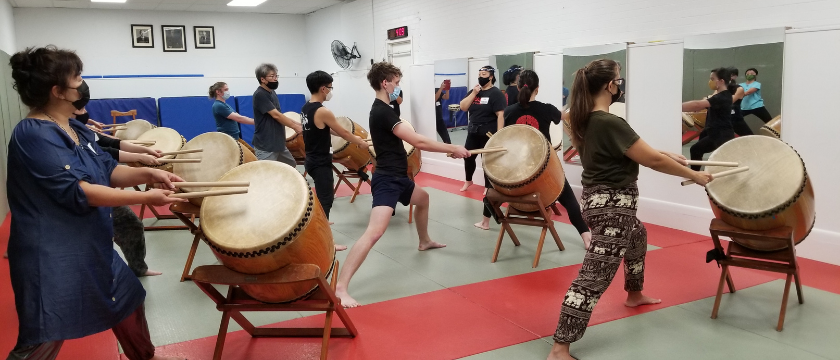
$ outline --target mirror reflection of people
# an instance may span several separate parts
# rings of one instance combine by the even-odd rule
[[[559,321],[553,338],[555,342],[547,359],[574,359],[569,353],[570,343],[577,341],[584,335],[596,303],[612,281],[623,259],[624,265],[624,289],[628,292],[624,306],[633,307],[662,302],[641,293],[643,289],[647,235],[644,225],[636,216],[639,193],[636,183],[640,164],[662,173],[690,178],[703,186],[711,180],[711,174],[692,171],[685,167],[685,158],[680,155],[655,150],[642,140],[625,120],[608,112],[609,106],[621,96],[619,85],[621,81],[619,64],[612,60],[603,59],[593,61],[575,73],[570,104],[571,140],[580,153],[583,189],[582,202],[584,219],[593,231],[592,240],[578,275],[565,294]]]
[[[758,71],[754,68],[748,68],[745,73],[746,82],[739,84],[745,90],[745,94],[741,106],[744,118],[749,115],[754,115],[766,123],[772,120],[772,116],[766,108],[761,93],[761,83],[757,81]]]
[[[731,77],[728,70],[724,68],[716,68],[711,71],[708,87],[716,93],[707,99],[685,102],[682,106],[682,112],[696,112],[708,108],[705,126],[699,135],[698,140],[690,149],[691,160],[702,160],[704,155],[713,151],[726,142],[733,139],[735,135],[731,118],[733,99],[732,94],[736,86],[730,81]],[[700,170],[700,166],[692,164],[692,168],[696,171]]]
[[[239,124],[254,125],[255,123],[254,119],[238,114],[226,101],[231,97],[229,86],[223,82],[218,82],[209,87],[209,96],[215,100],[212,106],[212,110],[216,125],[217,132],[225,133],[245,146],[250,149],[250,146],[241,138],[241,134]]]
[[[739,136],[743,136],[754,135],[754,134],[744,119],[744,118],[741,108],[742,102],[745,95],[744,88],[737,84],[737,78],[739,74],[739,70],[734,67],[728,67],[727,69],[730,73],[730,88],[734,88],[733,97],[733,104],[731,114],[731,120],[735,134]]]
[[[506,100],[506,106],[510,106],[518,102],[518,89],[517,87],[522,69],[519,65],[512,65],[503,75],[503,83],[507,86],[504,93]]]
[[[494,85],[496,81],[495,70],[492,66],[488,65],[479,69],[478,85],[474,87],[460,103],[460,107],[462,111],[468,112],[468,133],[466,138],[465,147],[469,150],[480,149],[484,147],[489,139],[487,133],[493,134],[504,126],[503,112],[506,106],[506,101],[503,93]],[[477,155],[473,155],[465,159],[465,176],[466,180],[460,191],[466,191],[473,183],[472,179],[476,168],[476,161]],[[491,186],[485,175],[485,189]]]
[[[287,117],[281,112],[279,100],[275,91],[279,85],[276,65],[271,64],[261,64],[255,69],[255,74],[260,85],[253,95],[253,105],[255,125],[255,133],[253,139],[253,145],[257,159],[279,161],[296,168],[296,162],[286,146],[286,127],[292,128],[297,134],[302,132],[301,124]]]
[[[567,105],[567,101],[569,94],[569,90],[566,86],[565,88],[565,81],[563,81],[562,96],[562,105],[565,107]]]
[[[435,89],[436,122],[436,131],[444,143],[451,144],[451,141],[447,127],[444,121],[442,102],[444,100],[448,100],[450,96],[450,90],[445,81],[442,82],[440,87]]]

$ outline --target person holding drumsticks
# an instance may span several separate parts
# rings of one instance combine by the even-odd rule
[[[469,151],[462,146],[441,143],[417,134],[410,126],[404,125],[388,104],[396,97],[402,74],[399,68],[386,62],[381,62],[373,65],[367,76],[370,84],[377,94],[370,110],[369,128],[377,158],[377,165],[371,184],[371,190],[373,199],[370,220],[366,231],[353,245],[340,272],[335,292],[344,307],[356,307],[361,305],[348,294],[349,282],[375,244],[385,232],[393,212],[398,202],[406,206],[412,203],[416,207],[414,213],[419,240],[418,251],[446,247],[432,240],[428,233],[429,194],[420,188],[407,176],[408,169],[407,154],[403,144],[403,140],[423,151],[451,153],[453,158],[464,158],[470,155]]]
[[[703,186],[713,179],[709,173],[692,171],[681,164],[685,158],[675,154],[655,150],[642,140],[625,120],[608,112],[610,105],[621,97],[620,84],[620,65],[614,60],[602,59],[593,61],[576,72],[571,90],[570,107],[571,139],[581,158],[583,192],[582,199],[584,219],[593,231],[592,242],[586,253],[580,272],[565,295],[558,325],[553,338],[555,342],[547,359],[574,359],[569,353],[569,345],[583,336],[596,303],[612,281],[623,258],[625,277],[624,289],[629,293],[624,305],[631,307],[662,302],[642,294],[647,238],[645,227],[636,216],[639,192],[636,184],[640,164],[662,173],[690,178]]]
[[[80,123],[68,120],[75,110],[84,107],[81,75],[83,63],[74,52],[50,47],[29,48],[13,55],[10,61],[15,87],[21,99],[32,111],[14,127],[9,144],[7,192],[12,218],[9,246],[9,267],[18,318],[19,333],[16,344],[8,359],[55,359],[64,340],[83,337],[109,329],[113,330],[127,358],[132,360],[175,359],[156,355],[150,337],[143,307],[145,290],[113,248],[111,207],[142,203],[161,206],[185,200],[170,197],[173,181],[184,181],[171,173],[149,168],[133,168],[119,165],[95,143],[93,132]],[[126,187],[147,183],[159,184],[167,188],[141,192],[121,191],[112,187]]]
[[[258,66],[254,72],[260,85],[253,95],[253,107],[255,119],[255,131],[253,142],[256,157],[260,160],[270,160],[279,161],[296,168],[297,163],[291,153],[286,147],[286,138],[285,127],[289,127],[299,134],[302,130],[301,124],[289,118],[280,112],[279,100],[275,91],[279,87],[277,68],[272,64],[265,63]]]
[[[506,106],[505,95],[494,85],[496,81],[495,75],[495,69],[488,65],[479,70],[478,84],[471,91],[460,103],[461,110],[467,112],[469,120],[467,136],[465,146],[468,150],[480,149],[484,147],[489,139],[487,133],[493,134],[504,126],[503,112]],[[476,168],[476,161],[477,155],[473,155],[465,159],[465,182],[460,191],[466,191],[473,183],[472,178]],[[485,178],[485,189],[490,187],[489,181]]]
[[[690,149],[691,160],[703,160],[704,154],[711,152],[727,141],[734,139],[734,131],[731,119],[732,115],[733,95],[736,86],[730,80],[730,72],[724,68],[716,68],[711,71],[708,84],[711,90],[715,90],[715,94],[707,99],[686,102],[682,104],[682,112],[696,112],[707,108],[706,123],[699,136],[699,140]],[[692,165],[692,169],[696,171],[701,169],[699,165]]]

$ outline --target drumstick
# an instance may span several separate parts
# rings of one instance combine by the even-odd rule
[[[156,143],[156,141],[152,140],[148,141],[134,140],[127,140],[125,141],[132,144],[143,145],[155,145]]]
[[[107,128],[100,129],[103,131],[112,131],[125,130],[129,129],[125,126],[121,126],[123,127],[115,127]]]
[[[202,159],[155,159],[160,163],[200,163]]]
[[[248,187],[251,183],[248,181],[220,181],[216,182],[172,182],[173,186],[178,188],[193,187]]]
[[[179,150],[178,151],[164,152],[160,153],[159,155],[163,156],[168,155],[174,155],[183,154],[194,153],[203,152],[203,148],[198,148],[200,149]]]
[[[125,124],[121,123],[117,123],[119,124],[105,124],[100,127],[104,128],[109,127],[121,126],[125,126]]]
[[[487,137],[490,138],[494,135],[492,133],[488,131],[486,134]]]
[[[734,162],[709,161],[690,160],[686,160],[687,165],[710,166],[733,167],[738,167],[740,163]]]
[[[185,193],[181,193],[169,195],[168,197],[185,199],[224,195],[243,194],[247,193],[249,189],[245,188],[243,189],[221,190],[205,191],[201,192]]]
[[[747,171],[750,169],[747,165],[746,167],[742,167],[713,174],[713,179],[715,179]],[[681,185],[684,186],[690,185],[696,183],[692,180],[686,180],[681,182]]]
[[[472,155],[488,153],[501,152],[507,151],[507,149],[503,147],[494,147],[492,148],[485,148],[481,149],[469,150],[470,154]],[[448,157],[452,157],[453,153],[448,153],[447,155]]]

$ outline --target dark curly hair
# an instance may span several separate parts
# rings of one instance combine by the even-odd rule
[[[367,76],[371,87],[377,91],[381,90],[381,83],[386,80],[390,81],[396,77],[402,76],[402,72],[398,67],[386,62],[381,62],[373,64]]]
[[[39,109],[45,107],[49,101],[51,89],[54,85],[63,88],[68,88],[69,79],[80,75],[83,70],[83,63],[77,54],[72,50],[59,49],[53,45],[48,46],[39,48],[31,47],[16,53],[10,58],[10,64],[14,81],[14,88],[18,93],[23,103],[31,108]]]

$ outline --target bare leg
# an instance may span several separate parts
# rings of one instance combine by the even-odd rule
[[[446,245],[432,241],[428,234],[429,194],[419,187],[415,187],[412,194],[411,200],[411,204],[415,205],[415,212],[416,226],[419,238],[419,243],[418,250],[422,251],[432,249],[445,247]]]
[[[144,276],[155,276],[162,275],[162,272],[152,270],[148,269],[147,269],[143,275]]]
[[[472,181],[465,181],[464,184],[460,190],[462,192],[467,190],[473,183]]]
[[[483,216],[482,221],[479,222],[474,224],[474,226],[480,229],[485,230],[489,230],[489,224],[490,218],[486,217],[484,217]]]
[[[393,211],[392,207],[384,206],[376,206],[371,212],[369,224],[365,232],[358,241],[354,244],[350,250],[342,268],[336,286],[336,294],[341,300],[342,305],[347,308],[357,307],[361,305],[349,295],[348,290],[349,282],[364,260],[375,243],[379,240],[386,230]],[[418,228],[420,223],[418,218]]]
[[[569,351],[570,343],[563,343],[555,342],[553,346],[549,355],[548,354],[547,360],[571,360],[575,358],[570,355]]]
[[[658,304],[661,303],[661,299],[657,299],[646,296],[640,291],[628,291],[628,296],[625,302],[626,307],[634,307],[644,305]]]

